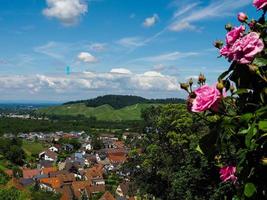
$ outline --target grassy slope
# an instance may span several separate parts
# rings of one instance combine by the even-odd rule
[[[96,117],[98,121],[99,120],[108,121],[112,121],[133,120],[140,120],[141,118],[141,110],[150,106],[152,105],[150,104],[137,104],[130,106],[125,107],[121,109],[117,109],[117,110],[108,105],[104,105],[97,107],[88,107],[84,105],[86,104],[81,103],[79,104],[75,104],[59,106],[44,108],[39,110],[38,112],[40,113],[44,113],[48,115],[70,115],[72,116],[83,115],[87,117]]]
[[[44,148],[42,144],[37,142],[35,142],[23,141],[22,147],[26,154],[29,156],[33,154],[38,154],[44,150]]]

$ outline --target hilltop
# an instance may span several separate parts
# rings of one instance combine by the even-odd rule
[[[91,107],[96,107],[104,105],[109,105],[115,109],[118,109],[137,104],[166,104],[170,103],[173,104],[182,103],[186,102],[182,99],[175,98],[159,99],[147,99],[139,96],[125,95],[107,95],[103,96],[100,96],[92,99],[86,100],[74,101],[65,103],[64,105],[75,104],[84,103],[86,106]]]

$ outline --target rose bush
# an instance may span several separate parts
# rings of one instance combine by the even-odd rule
[[[206,121],[209,128],[209,133],[202,138],[197,149],[200,153],[206,155],[209,162],[218,168],[218,176],[221,180],[219,186],[223,192],[220,192],[221,199],[230,199],[241,200],[250,198],[256,200],[267,199],[267,92],[267,23],[265,18],[267,7],[267,0],[254,0],[253,3],[255,7],[263,12],[259,20],[249,19],[245,13],[239,13],[238,20],[243,24],[233,28],[229,23],[225,27],[227,31],[225,45],[220,41],[215,41],[214,46],[220,50],[220,55],[228,59],[230,63],[230,67],[218,77],[218,82],[216,87],[207,86],[203,74],[201,74],[198,82],[199,88],[192,90],[192,81],[183,84],[184,88],[189,94],[188,103],[188,107],[191,112],[195,112],[201,115]],[[231,189],[224,189],[230,185]]]

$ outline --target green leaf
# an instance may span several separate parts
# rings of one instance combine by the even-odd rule
[[[216,143],[219,132],[215,125],[210,131],[210,133],[202,137],[199,142],[199,146],[203,153],[207,156],[211,158],[215,158],[214,157],[216,153]]]
[[[262,66],[266,66],[267,64],[267,59],[263,58],[255,58],[252,64],[253,64],[260,67]]]
[[[234,93],[239,95],[241,94],[248,93],[249,93],[248,89],[242,88],[240,89],[239,89]]]
[[[265,120],[263,121],[259,121],[258,125],[260,130],[267,131],[267,121]]]
[[[255,185],[252,183],[246,183],[244,190],[244,192],[245,196],[249,198],[253,196],[256,191],[257,191]]]
[[[240,119],[242,120],[240,121],[249,122],[253,116],[253,114],[251,113],[248,113],[241,115]]]
[[[218,81],[222,80],[229,74],[231,70],[228,70],[224,72],[218,77]]]
[[[249,129],[247,134],[245,138],[245,143],[248,148],[251,149],[252,144],[252,140],[253,136],[257,133],[257,129],[255,127],[255,123],[253,123],[251,127]]]
[[[262,107],[256,111],[256,115],[259,116],[263,115],[267,113],[267,106],[263,106],[265,107]]]
[[[202,154],[203,156],[204,154],[199,145],[196,147],[196,151]]]

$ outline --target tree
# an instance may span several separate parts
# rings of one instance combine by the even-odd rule
[[[194,199],[207,199],[214,188],[210,187],[210,181],[208,175],[212,175],[213,171],[208,164],[206,160],[201,154],[196,151],[198,141],[201,136],[205,135],[208,129],[202,120],[197,117],[192,116],[187,110],[184,104],[178,105],[169,105],[157,107],[153,107],[145,111],[143,115],[146,125],[145,129],[146,133],[141,145],[142,151],[140,156],[137,151],[131,151],[129,163],[126,163],[128,169],[131,169],[132,178],[136,185],[143,195],[147,194],[164,200],[187,199],[187,200]]]
[[[12,145],[8,151],[6,153],[6,158],[7,158],[12,162],[15,164],[22,165],[24,163],[25,155],[25,154],[21,147],[20,147],[16,145]]]

